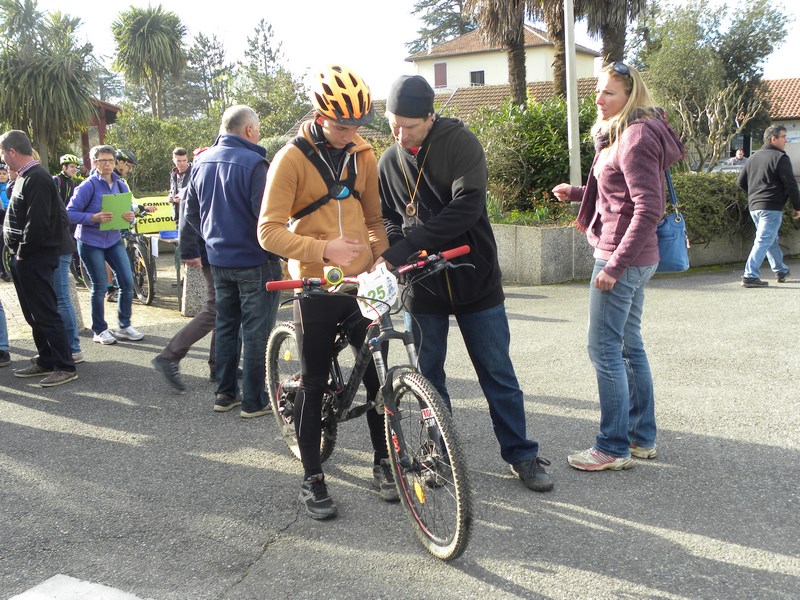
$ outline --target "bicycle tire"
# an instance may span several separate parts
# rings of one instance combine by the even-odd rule
[[[296,435],[293,416],[294,400],[300,384],[300,356],[296,343],[294,322],[283,322],[276,325],[271,332],[267,345],[267,385],[272,410],[281,437],[297,460],[301,458]],[[336,444],[338,425],[333,409],[331,395],[327,393],[323,396],[322,415],[322,431],[320,443],[320,458],[323,463],[331,456]]]
[[[154,282],[154,276],[148,256],[148,253],[140,242],[134,242],[129,251],[135,294],[142,303],[146,305],[150,305],[154,298],[155,287]]]
[[[3,269],[10,279],[11,278],[13,281],[13,276],[10,265],[12,255],[10,249],[4,245],[2,251],[2,259]],[[0,236],[2,233],[0,230]]]
[[[385,420],[385,430],[391,465],[398,493],[407,518],[423,546],[434,556],[445,561],[453,560],[464,552],[470,537],[472,517],[470,490],[465,459],[449,412],[433,386],[418,372],[410,370],[397,376],[392,385],[397,413],[394,419],[387,413]],[[406,465],[400,464],[400,438],[405,442]]]

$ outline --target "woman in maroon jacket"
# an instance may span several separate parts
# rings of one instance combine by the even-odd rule
[[[630,469],[633,465],[632,455],[639,458],[654,458],[656,434],[652,377],[641,334],[644,288],[656,269],[659,260],[656,227],[664,212],[665,196],[664,170],[682,157],[682,144],[655,105],[638,72],[624,63],[616,62],[605,67],[598,80],[596,104],[599,112],[593,130],[597,152],[585,187],[558,184],[552,191],[560,199],[582,199],[577,226],[586,231],[588,241],[594,248],[595,266],[590,285],[588,351],[597,374],[601,411],[600,431],[592,448],[568,456],[570,466],[581,470]]]

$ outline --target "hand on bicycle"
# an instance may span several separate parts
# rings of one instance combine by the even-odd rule
[[[327,242],[323,253],[323,257],[332,263],[344,266],[350,265],[362,252],[366,250],[366,245],[361,243],[357,240],[348,238],[340,237]]]
[[[382,257],[381,256],[378,260],[377,259],[371,268],[370,268],[369,272],[373,272],[378,268],[380,264],[385,264],[386,268],[389,270],[391,270],[395,268],[392,264],[387,261]]]

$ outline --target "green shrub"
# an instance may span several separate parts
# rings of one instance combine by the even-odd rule
[[[133,106],[125,105],[114,124],[109,127],[106,143],[116,147],[129,149],[136,154],[139,164],[128,178],[133,192],[137,196],[161,189],[169,185],[169,173],[173,167],[172,158],[172,151],[177,145],[186,148],[191,155],[195,148],[211,145],[218,132],[220,119],[218,116],[201,118],[172,118],[160,120],[147,113],[139,113]]]
[[[753,237],[754,227],[748,208],[747,195],[736,185],[737,175],[733,173],[684,172],[672,174],[680,211],[684,214],[690,239],[695,244],[707,244],[713,240],[729,237]],[[787,234],[796,228],[791,216],[790,209],[788,205],[784,212],[781,234]],[[667,210],[671,210],[668,203]]]
[[[672,174],[680,211],[684,214],[690,239],[695,244],[706,244],[715,239],[745,235],[753,231],[752,221],[749,214],[746,195],[736,186],[736,175],[728,173],[699,173],[686,172]]]
[[[550,191],[556,184],[569,180],[569,153],[567,139],[566,101],[562,98],[552,98],[540,103],[530,99],[522,108],[509,101],[498,109],[481,111],[471,122],[470,127],[477,135],[485,150],[489,175],[489,191],[499,203],[501,213],[508,216],[513,210],[519,214],[558,215],[569,212],[569,205],[564,206],[554,200]],[[580,101],[579,112],[580,131],[584,132],[581,139],[581,166],[584,173],[588,172],[594,154],[593,143],[589,132],[596,116],[596,109],[590,97]]]

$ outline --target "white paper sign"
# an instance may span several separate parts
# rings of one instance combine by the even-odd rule
[[[359,285],[358,292],[360,310],[364,316],[373,320],[390,310],[398,296],[398,287],[397,278],[381,263],[376,270],[370,273],[363,273],[358,276]]]

